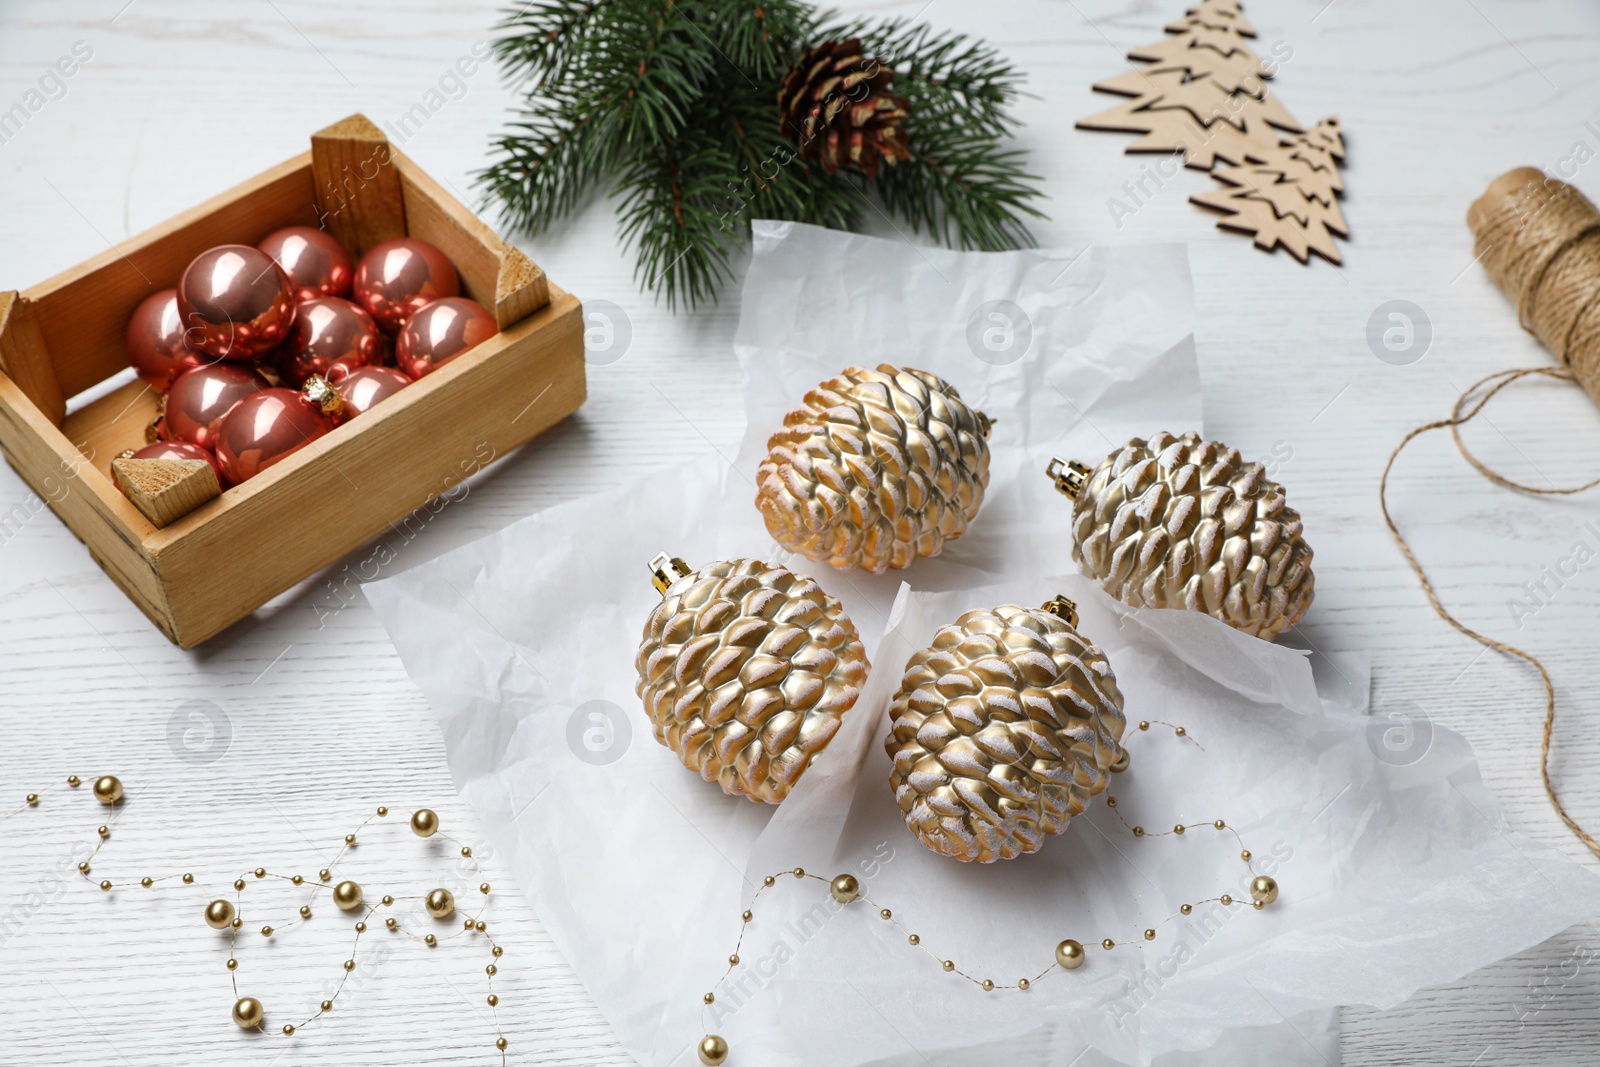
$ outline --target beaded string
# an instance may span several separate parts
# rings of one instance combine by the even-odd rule
[[[727,1061],[730,1046],[724,1037],[709,1032],[705,1011],[716,1002],[716,993],[741,964],[739,952],[754,917],[756,901],[783,876],[827,884],[832,899],[843,906],[863,902],[905,937],[908,945],[921,951],[946,971],[988,992],[1005,989],[1025,992],[1056,970],[1077,970],[1088,958],[1082,942],[1068,937],[1055,945],[1054,960],[1034,975],[1007,984],[963,970],[954,960],[933,951],[887,907],[863,893],[859,881],[850,873],[827,878],[798,867],[765,876],[742,912],[739,935],[722,974],[702,999],[701,1028],[705,1034],[696,1048],[701,1062],[709,1067],[718,1067]],[[1208,827],[1220,832],[1231,833],[1240,850],[1238,855],[1251,875],[1249,902],[1225,893],[1181,905],[1178,912],[1143,930],[1141,935],[1118,940],[1109,936],[1099,941],[1104,951],[1154,941],[1161,926],[1191,914],[1196,906],[1215,902],[1224,907],[1248,905],[1259,911],[1278,899],[1279,888],[1274,878],[1256,872],[1252,855],[1241,835],[1222,818],[1207,821],[1175,824],[1171,830],[1151,832],[1139,824],[1130,824],[1121,811],[1116,798],[1108,793],[1104,801],[1135,839],[1185,835],[1186,831]],[[1159,720],[1140,720],[1138,730],[1146,733],[1153,724],[1171,727],[1174,737],[1203,749],[1184,727]]]
[[[366,901],[362,886],[351,880],[333,881],[335,870],[374,820],[386,818],[389,808],[379,807],[346,836],[332,860],[319,870],[316,881],[259,867],[246,871],[233,881],[234,898],[216,897],[204,907],[204,920],[212,929],[228,931],[228,955],[226,963],[235,1000],[231,1017],[240,1028],[266,1033],[265,1009],[257,998],[240,995],[238,979],[240,937],[245,925],[244,892],[253,880],[275,879],[306,891],[296,917],[284,923],[261,925],[260,935],[267,939],[311,919],[317,894],[323,891],[340,911],[357,917],[352,944],[334,992],[304,1022],[282,1024],[280,1031],[286,1038],[330,1012],[356,966],[357,952],[370,921],[382,916],[386,929],[432,948],[445,941],[482,934],[492,958],[485,968],[487,1000],[494,1023],[502,1067],[508,1045],[498,1017],[498,998],[493,985],[503,949],[489,933],[483,906],[470,913],[462,907],[462,927],[452,934],[418,933],[392,915],[380,916],[399,901],[418,900],[435,921],[450,921],[459,913],[455,896],[442,886],[416,898],[383,895],[377,905]],[[88,857],[76,865],[81,878],[106,892],[138,886],[149,890],[159,883],[177,880],[188,887],[197,884],[192,872],[145,877],[124,883],[102,878],[97,884],[92,874],[94,861],[111,836],[124,800],[123,785],[115,776],[97,777],[91,788],[96,799],[111,810],[105,823],[98,827],[96,842]],[[411,815],[410,828],[418,838],[439,837],[456,846],[480,879],[483,872],[470,847],[440,830],[438,816],[424,807]],[[39,805],[41,793],[29,793],[21,806],[0,816],[0,822]],[[74,775],[43,790],[80,787],[83,779]],[[478,890],[486,899],[492,887],[482,880]]]

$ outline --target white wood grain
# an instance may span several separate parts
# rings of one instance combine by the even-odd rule
[[[1152,159],[1123,155],[1126,136],[1073,131],[1073,120],[1109,104],[1087,90],[1182,9],[1179,0],[851,3],[859,11],[913,17],[991,38],[1031,73],[1022,138],[1052,198],[1040,242],[1189,241],[1195,276],[1208,431],[1257,457],[1275,455],[1317,551],[1318,602],[1300,637],[1315,648],[1370,650],[1377,710],[1411,701],[1471,739],[1512,826],[1599,868],[1553,818],[1536,779],[1540,701],[1532,673],[1460,638],[1434,617],[1381,525],[1375,489],[1385,456],[1407,427],[1443,415],[1459,387],[1496,368],[1549,362],[1473,262],[1465,207],[1495,175],[1519,163],[1560,167],[1580,141],[1600,154],[1600,12],[1579,0],[1251,0],[1263,47],[1291,47],[1276,87],[1303,122],[1336,111],[1348,134],[1346,213],[1354,230],[1342,269],[1259,255],[1185,200],[1213,183],[1197,171],[1170,178],[1118,226],[1106,203]],[[453,795],[436,726],[363,601],[340,607],[341,564],[191,654],[172,649],[93,565],[81,547],[8,468],[0,475],[0,795],[22,795],[55,775],[118,772],[129,784],[128,816],[97,866],[119,877],[182,868],[222,881],[257,863],[308,868],[373,806],[431,804],[468,840],[477,825]],[[381,123],[399,118],[491,29],[493,3],[143,0],[11,0],[0,8],[0,110],[10,106],[80,39],[94,55],[0,150],[0,285],[23,288],[304,148],[309,132],[358,109]],[[497,1062],[482,1006],[480,955],[400,952],[332,1019],[270,1048],[231,1028],[225,953],[198,923],[198,892],[160,891],[164,901],[49,887],[40,879],[100,818],[82,795],[5,823],[0,918],[37,890],[45,901],[2,949],[0,1064],[199,1062]],[[731,342],[738,294],[695,316],[674,316],[638,292],[608,204],[600,199],[547,235],[520,243],[566,289],[623,308],[633,337],[620,361],[591,367],[591,401],[577,416],[486,473],[418,534],[388,537],[401,569],[542,508],[735,440],[741,419]],[[1600,513],[1596,500],[1532,501],[1484,484],[1440,439],[1419,442],[1396,474],[1396,511],[1446,599],[1468,621],[1543,654],[1562,693],[1553,770],[1573,815],[1600,828],[1600,669],[1595,660],[1600,564],[1585,566],[1518,630],[1507,602],[1568,551]],[[1600,929],[1583,927],[1384,1013],[1355,1007],[1343,1013],[1346,1063],[1590,1064],[1600,1009]],[[628,1062],[521,896],[501,873],[489,916],[507,949],[499,985],[512,1062],[584,1065]],[[1506,400],[1468,439],[1512,476],[1571,483],[1593,473],[1600,437],[1595,407],[1576,391],[1533,386]],[[511,97],[486,68],[403,145],[421,165],[465,192]],[[342,950],[317,922],[244,958],[270,1009],[313,1002]],[[1422,305],[1435,331],[1430,351],[1409,367],[1381,363],[1365,343],[1368,315],[1394,297]],[[233,731],[226,753],[212,763],[184,762],[168,743],[168,720],[191,698],[215,702]],[[427,879],[437,868],[398,827],[360,856],[374,881]],[[1600,194],[1600,162],[1584,161],[1575,182]]]

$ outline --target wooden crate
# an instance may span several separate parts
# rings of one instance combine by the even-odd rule
[[[574,411],[585,399],[581,306],[577,299],[548,282],[544,273],[387,142],[373,123],[358,114],[313,136],[311,150],[24,293],[0,293],[0,445],[8,461],[86,545],[94,559],[170,639],[192,648],[378,534],[490,460],[504,455]],[[157,289],[174,286],[193,256],[220,243],[254,244],[278,227],[320,224],[358,255],[382,240],[407,234],[434,243],[456,263],[466,294],[494,312],[502,332],[260,474],[158,530],[116,489],[109,477],[109,462],[125,449],[141,447],[157,408],[157,394],[136,380],[68,414],[65,401],[126,369],[125,327],[138,302]]]

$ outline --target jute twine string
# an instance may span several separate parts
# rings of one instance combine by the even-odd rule
[[[1554,687],[1548,670],[1534,654],[1476,631],[1456,618],[1442,603],[1426,573],[1390,513],[1387,498],[1388,480],[1399,455],[1410,442],[1431,431],[1448,428],[1461,455],[1489,480],[1506,488],[1537,495],[1572,495],[1600,485],[1600,477],[1576,487],[1547,488],[1524,485],[1493,470],[1473,455],[1460,436],[1460,427],[1475,418],[1503,388],[1526,377],[1539,376],[1579,384],[1600,404],[1600,211],[1577,190],[1532,168],[1518,168],[1498,178],[1467,213],[1479,256],[1489,274],[1516,305],[1520,322],[1571,369],[1543,367],[1504,370],[1478,380],[1458,397],[1450,417],[1413,428],[1391,452],[1380,483],[1380,503],[1386,523],[1437,614],[1453,628],[1485,646],[1528,663],[1539,673],[1546,700],[1540,755],[1541,780],[1548,799],[1561,821],[1594,854],[1600,857],[1600,843],[1566,812],[1550,779],[1549,760],[1556,710]]]

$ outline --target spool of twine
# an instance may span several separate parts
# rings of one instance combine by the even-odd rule
[[[1557,698],[1549,671],[1536,655],[1468,627],[1446,608],[1391,513],[1387,494],[1390,475],[1402,451],[1415,439],[1435,430],[1449,429],[1459,451],[1474,468],[1498,485],[1532,495],[1571,495],[1600,485],[1600,477],[1574,487],[1536,487],[1513,481],[1486,465],[1468,449],[1459,432],[1505,387],[1531,376],[1579,383],[1600,405],[1600,210],[1576,189],[1535,169],[1522,166],[1503,174],[1468,208],[1467,221],[1474,234],[1477,256],[1491,277],[1516,306],[1520,324],[1535,335],[1566,367],[1513,368],[1492,374],[1475,383],[1459,396],[1450,416],[1413,428],[1392,451],[1380,481],[1380,504],[1385,522],[1437,614],[1456,630],[1489,648],[1527,663],[1538,673],[1546,699],[1540,751],[1540,775],[1547,798],[1563,824],[1594,854],[1600,857],[1600,842],[1564,809],[1549,768]]]
[[[1499,176],[1469,209],[1466,219],[1475,237],[1475,251],[1490,276],[1515,304],[1520,323],[1570,368],[1576,380],[1600,404],[1600,210],[1578,190],[1533,168],[1519,167]]]

